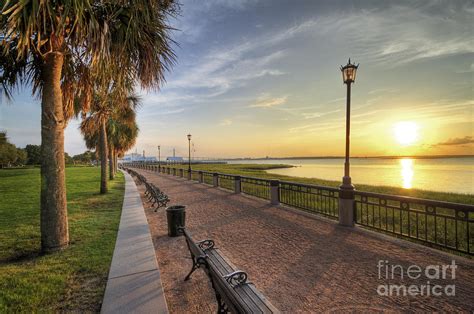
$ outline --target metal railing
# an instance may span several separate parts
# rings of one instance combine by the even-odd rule
[[[218,186],[225,189],[234,191],[235,187],[235,176],[226,174],[223,174],[219,173],[218,176]]]
[[[403,237],[412,239],[435,246],[451,249],[470,254],[474,253],[474,206],[423,199],[366,192],[355,191],[355,222],[366,227]]]
[[[335,188],[312,185],[301,184],[290,182],[281,181],[279,185],[280,195],[280,202],[284,204],[320,214],[333,218],[337,218],[339,215],[339,189]]]
[[[474,205],[461,204],[393,195],[359,191],[354,191],[354,222],[366,228],[419,242],[430,246],[452,250],[470,255],[474,255]],[[274,193],[278,196],[276,202],[322,215],[334,219],[339,217],[340,190],[337,188],[282,181],[240,176],[202,171],[192,171],[192,180],[200,181],[200,173],[202,173],[202,182],[213,186],[217,176],[217,186],[229,190],[243,193],[265,199],[275,201],[273,197]],[[236,178],[240,178],[240,184],[236,184]],[[143,165],[138,164],[136,167],[143,169]]]
[[[209,172],[207,172],[203,171],[203,183],[211,185],[213,185],[213,173]]]
[[[270,180],[256,178],[248,177],[241,177],[241,191],[246,194],[247,194],[261,198],[268,199],[270,199]]]
[[[199,181],[199,177],[200,175],[198,171],[192,170],[191,173],[191,180],[198,181]]]

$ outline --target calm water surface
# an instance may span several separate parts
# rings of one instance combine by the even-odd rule
[[[447,158],[425,159],[406,158],[394,159],[372,158],[361,158],[351,159],[351,176],[354,184],[365,184],[391,186],[446,192],[474,194],[474,157],[464,157],[462,158]],[[295,165],[297,167],[291,168],[269,170],[268,172],[278,174],[299,177],[306,177],[340,181],[343,175],[343,159],[331,159],[310,159],[248,160],[230,161],[229,163],[283,164]]]

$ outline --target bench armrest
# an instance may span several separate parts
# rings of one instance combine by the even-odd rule
[[[247,277],[248,279],[247,273],[246,273],[242,271],[238,270],[223,276],[228,283],[232,286],[234,286],[234,287],[239,285],[246,284],[247,282]]]
[[[210,239],[205,239],[207,240],[203,240],[195,243],[204,251],[204,252],[208,250],[213,249],[215,245],[214,241]]]

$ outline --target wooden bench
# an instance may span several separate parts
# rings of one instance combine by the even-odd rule
[[[168,196],[164,193],[157,187],[153,184],[145,181],[146,190],[145,193],[149,202],[152,202],[153,207],[156,203],[155,213],[160,207],[166,207],[170,200]]]
[[[184,228],[179,228],[186,240],[193,264],[190,273],[185,277],[185,281],[189,279],[192,274],[196,269],[200,268],[204,269],[210,281],[216,296],[218,307],[218,313],[280,313],[256,288],[252,283],[248,281],[248,277],[246,273],[236,268],[220,251],[215,245],[214,241],[209,239],[196,242],[193,240],[191,234]]]
[[[160,207],[166,207],[170,201],[169,197],[153,184],[148,182],[144,176],[133,170],[128,168],[124,168],[129,174],[137,178],[137,185],[144,184],[146,188],[145,195],[148,201],[151,202],[153,207],[156,203],[155,213]]]

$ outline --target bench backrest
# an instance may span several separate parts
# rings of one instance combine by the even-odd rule
[[[189,251],[190,251],[194,258],[196,258],[196,259],[200,257],[205,258],[206,254],[199,246],[199,245],[194,242],[189,232],[184,228],[179,228],[179,229],[183,234],[185,236],[186,242],[188,246]]]

